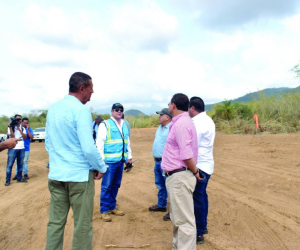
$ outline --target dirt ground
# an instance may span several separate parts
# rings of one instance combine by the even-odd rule
[[[205,235],[205,245],[197,245],[197,249],[223,249],[261,249],[265,250],[288,249],[300,249],[300,198],[299,194],[300,180],[300,134],[263,135],[255,137],[248,135],[226,135],[218,133],[216,137],[214,150],[215,164],[215,172],[210,179],[208,187],[209,201],[209,206],[208,226],[209,234]],[[124,172],[122,184],[118,197],[119,209],[124,210],[126,214],[122,217],[113,216],[113,221],[109,223],[101,221],[99,211],[100,181],[96,181],[95,190],[93,226],[94,230],[93,249],[105,249],[105,245],[130,246],[139,246],[150,244],[146,249],[154,249],[158,250],[171,249],[172,233],[172,221],[166,222],[161,219],[165,213],[154,213],[148,211],[148,207],[156,203],[157,190],[154,183],[153,162],[151,150],[154,137],[155,129],[132,129],[132,146],[134,159],[139,159],[132,171],[128,173]],[[0,249],[45,249],[46,228],[48,219],[49,193],[47,186],[47,178],[48,170],[44,167],[49,160],[43,143],[34,142],[32,146],[29,162],[29,180],[27,184],[13,182],[9,187],[5,187],[5,169],[7,155],[5,151],[0,153],[0,200]],[[71,210],[65,230],[64,249],[72,249],[73,222]]]

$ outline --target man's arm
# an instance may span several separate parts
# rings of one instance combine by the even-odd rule
[[[101,123],[100,123],[97,135],[96,141],[96,145],[99,152],[103,160],[104,161],[105,161],[104,150],[104,144],[106,140],[107,136],[107,129],[104,122],[103,122]]]
[[[196,162],[194,158],[189,158],[191,159],[183,160],[186,165],[189,169],[195,176],[198,180],[202,180],[205,179],[200,177],[199,170],[196,166]]]
[[[19,131],[24,139],[28,138],[27,137],[26,132],[24,134],[23,129],[24,128],[21,129],[18,125],[17,130],[19,130]]]
[[[31,134],[30,130],[32,130],[29,126],[29,124],[27,128],[28,135],[31,140],[33,139],[33,135]]]
[[[132,151],[130,145],[130,138],[128,137],[127,149],[128,153],[127,151],[128,157],[128,158],[127,162],[132,163]]]
[[[4,150],[5,149],[11,149],[15,147],[17,143],[18,140],[14,138],[12,138],[5,140],[6,141],[0,143],[0,152]]]
[[[78,114],[76,118],[77,128],[77,134],[81,147],[83,153],[92,169],[100,172],[101,173],[105,173],[107,169],[107,168],[105,164],[94,143],[94,141],[92,135],[92,117],[90,112],[88,108],[84,107]]]

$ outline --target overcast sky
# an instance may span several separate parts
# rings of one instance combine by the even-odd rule
[[[51,104],[68,94],[68,82],[72,73],[79,71],[89,74],[93,80],[95,92],[87,105],[97,111],[109,111],[113,103],[121,102],[127,110],[134,108],[148,113],[154,113],[156,109],[166,107],[173,94],[181,92],[190,96],[200,96],[208,104],[230,99],[234,99],[249,93],[266,88],[281,87],[297,87],[299,83],[290,69],[300,61],[300,0],[226,0],[122,0],[99,1],[93,0],[72,0],[57,1],[35,0],[27,1],[13,0],[0,2],[0,108],[0,115],[26,114],[33,110],[48,109]]]

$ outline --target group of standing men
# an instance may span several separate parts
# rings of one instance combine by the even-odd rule
[[[93,92],[92,78],[85,73],[75,72],[69,80],[69,94],[51,106],[47,115],[47,132],[45,140],[46,150],[48,151],[51,166],[48,177],[48,186],[51,195],[47,231],[46,249],[62,249],[64,229],[70,207],[72,207],[74,222],[73,243],[72,249],[92,249],[92,224],[94,197],[94,180],[102,179],[100,202],[101,220],[106,221],[112,221],[111,214],[121,216],[125,213],[117,209],[116,198],[121,182],[124,163],[132,163],[132,155],[130,145],[129,130],[122,119],[124,108],[120,103],[115,103],[112,107],[110,119],[101,122],[93,139],[93,129],[91,112],[85,105],[90,99]],[[174,225],[173,232],[173,249],[196,249],[196,243],[204,240],[203,235],[206,231],[208,204],[206,189],[209,178],[213,170],[212,150],[215,133],[214,124],[204,112],[204,103],[199,97],[193,97],[190,101],[185,94],[175,94],[172,98],[168,108],[160,112],[160,122],[153,148],[153,155],[155,159],[155,181],[158,186],[165,186],[167,191],[159,188],[158,201],[157,205],[150,207],[149,211],[166,211],[168,195],[170,200],[170,213],[166,215],[170,217]],[[189,114],[193,117],[193,122],[190,118]]]
[[[8,122],[8,129],[7,134],[9,138],[15,138],[17,142],[14,148],[8,149],[8,157],[6,169],[6,179],[5,186],[9,186],[11,184],[11,180],[12,168],[16,160],[17,163],[15,170],[15,177],[13,177],[13,180],[17,180],[18,183],[26,183],[29,178],[28,173],[28,162],[30,150],[30,144],[34,134],[32,129],[29,125],[29,119],[25,117],[22,119],[21,115],[16,114],[13,122]],[[25,174],[23,178],[22,172]]]
[[[156,132],[155,139],[153,145],[153,155],[155,163],[154,171],[155,175],[155,183],[158,189],[158,201],[156,205],[149,207],[149,211],[158,212],[165,212],[167,207],[167,198],[169,194],[170,208],[170,213],[166,214],[163,218],[165,220],[171,219],[174,225],[173,230],[173,249],[188,250],[196,249],[196,244],[204,244],[204,234],[208,233],[207,226],[208,204],[208,198],[206,190],[210,177],[214,169],[213,150],[213,146],[215,135],[215,125],[211,118],[206,114],[203,100],[198,97],[193,97],[189,100],[187,96],[179,93],[174,95],[169,103],[169,107],[157,112],[160,116],[159,119],[160,125]]]

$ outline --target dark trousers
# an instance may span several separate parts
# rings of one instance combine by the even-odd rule
[[[204,176],[204,180],[197,180],[197,182],[193,195],[194,205],[194,209],[196,224],[197,232],[197,236],[202,236],[207,226],[208,205],[208,196],[206,191],[209,179],[210,179],[210,175],[204,172],[202,172]]]
[[[108,210],[112,210],[116,209],[116,198],[121,184],[123,172],[123,167],[124,161],[119,161],[121,162],[113,163],[107,163],[108,167],[106,172],[102,179],[101,189],[100,202],[100,213],[106,213],[110,211]]]

